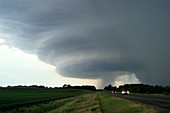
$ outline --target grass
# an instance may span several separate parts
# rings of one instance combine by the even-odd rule
[[[84,90],[68,89],[47,89],[27,88],[9,88],[5,89],[0,89],[0,110],[8,110],[19,107],[28,105],[41,103],[44,102],[49,102],[50,100],[54,100],[58,99],[71,97],[87,93],[91,92],[89,91]]]
[[[128,100],[112,96],[103,92],[95,92],[83,90],[67,89],[26,89],[20,88],[22,89],[0,89],[0,109],[1,109],[0,113],[163,113],[162,111],[149,107],[145,105],[136,103]]]
[[[99,95],[100,104],[102,113],[163,113],[163,111],[159,110],[146,106],[142,104],[137,103],[124,99],[112,96],[107,94],[101,93],[97,94]]]
[[[100,109],[98,99],[94,99],[97,98],[97,94],[96,93],[92,93],[90,94],[86,94],[81,96],[73,97],[73,100],[66,103],[65,104],[65,105],[55,109],[47,113],[88,113],[86,112],[91,113],[100,113]]]
[[[89,93],[91,94],[86,94],[79,96],[72,97],[63,99],[59,99],[54,101],[51,101],[47,103],[37,104],[38,105],[33,105],[26,107],[22,107],[18,109],[15,109],[11,111],[5,112],[8,113],[101,113],[100,110],[99,102],[98,100],[97,93]]]

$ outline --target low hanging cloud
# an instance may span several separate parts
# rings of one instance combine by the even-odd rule
[[[30,53],[37,54],[40,60],[55,66],[57,71],[63,76],[81,78],[103,78],[103,85],[111,82],[110,80],[114,81],[119,75],[127,74],[131,75],[134,74],[141,82],[145,83],[154,84],[169,85],[170,73],[169,66],[170,68],[170,50],[169,52],[170,44],[170,31],[169,33],[170,25],[170,5],[169,1],[138,1],[134,0],[126,1],[93,1],[89,0],[83,1],[73,0],[69,1],[57,0],[58,1],[33,0],[25,1],[17,0],[13,1],[9,0],[2,0],[0,4],[0,38],[5,40],[6,44],[16,47]]]

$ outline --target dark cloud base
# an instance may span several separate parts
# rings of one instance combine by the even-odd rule
[[[153,84],[169,85],[170,73],[169,66],[170,68],[170,50],[169,52],[170,44],[170,31],[169,33],[170,25],[170,5],[169,1],[138,1],[134,0],[126,1],[94,1],[88,0],[81,2],[76,0],[68,1],[56,0],[58,1],[50,1],[40,0],[34,1],[30,0],[26,2],[18,0],[12,2],[9,0],[0,1],[0,29],[2,34],[7,34],[7,37],[0,37],[3,39],[9,44],[30,53],[37,54],[40,60],[53,65],[56,66],[56,70],[63,76],[81,78],[102,78],[105,82],[116,79],[114,78],[125,73],[135,73],[141,82]]]

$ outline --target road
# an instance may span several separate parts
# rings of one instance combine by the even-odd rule
[[[128,95],[114,94],[113,96],[119,97],[135,101],[146,104],[157,107],[162,108],[168,111],[168,113],[170,113],[170,96],[159,96],[147,95],[133,94]]]

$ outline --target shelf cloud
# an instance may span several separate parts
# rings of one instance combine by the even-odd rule
[[[134,75],[138,78],[140,82],[152,84],[169,85],[170,73],[170,31],[170,1],[164,0],[165,1],[156,0],[152,1],[143,0],[145,1],[133,0],[126,1],[120,0],[119,1],[113,0],[104,1],[92,0],[94,1],[88,0],[83,1],[75,0],[71,0],[67,1],[63,0],[50,1],[42,0],[31,0],[27,1],[15,0],[16,1],[8,0],[2,0],[0,4],[0,38],[4,40],[6,44],[13,46],[29,53],[36,54],[40,60],[52,65],[56,66],[56,71],[60,73],[63,76],[77,78],[99,78],[103,79],[103,83],[105,84],[112,81],[117,77],[124,74]]]

